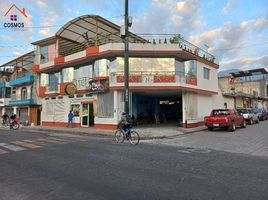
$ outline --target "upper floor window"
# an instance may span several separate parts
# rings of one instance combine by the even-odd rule
[[[203,78],[209,80],[210,78],[210,69],[205,67],[203,69]]]
[[[27,88],[25,87],[24,86],[21,90],[21,100],[23,100],[27,99]]]
[[[42,64],[55,59],[56,55],[56,44],[50,44],[52,45],[44,46],[40,47],[40,55],[41,55],[40,59],[40,63]]]
[[[100,59],[102,60],[98,60],[94,62],[94,66],[93,71],[94,76],[108,76],[109,74],[109,60],[105,59]]]
[[[62,80],[63,84],[65,82],[72,82],[74,78],[74,68],[70,67],[71,68],[66,68],[62,69]]]
[[[185,71],[186,75],[195,76],[196,76],[197,70],[196,65],[196,61],[192,60],[188,61],[185,61],[184,64]]]

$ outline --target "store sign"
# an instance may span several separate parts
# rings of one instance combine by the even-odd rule
[[[65,90],[66,94],[70,95],[74,95],[76,93],[77,89],[75,84],[73,83],[69,83],[65,86]]]
[[[16,4],[12,4],[9,8],[5,13],[4,15],[7,19],[8,18],[4,23],[3,26],[4,28],[8,28],[12,30],[22,30],[25,26],[24,22],[22,20],[23,18],[25,22],[25,19],[29,16],[27,16],[25,8],[20,9]],[[17,14],[18,12],[18,16]],[[20,19],[21,17],[21,21]]]
[[[92,80],[90,81],[89,82],[89,93],[101,93],[105,92],[109,90],[109,80]]]

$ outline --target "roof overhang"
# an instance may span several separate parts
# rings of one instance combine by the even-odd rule
[[[14,68],[21,67],[30,66],[34,64],[34,51],[30,51],[32,52],[29,52],[21,56],[6,63],[1,65],[0,68],[9,67],[16,67]]]

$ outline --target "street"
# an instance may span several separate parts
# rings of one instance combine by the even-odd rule
[[[258,125],[249,126],[245,129],[238,129],[235,133],[220,131],[209,132],[205,131],[181,136],[170,139],[141,141],[141,145],[133,146],[128,143],[118,144],[107,138],[98,138],[84,135],[28,132],[21,129],[17,131],[0,130],[0,200],[27,200],[32,199],[36,200],[63,199],[143,199],[202,199],[206,200],[213,199],[240,200],[253,199],[264,200],[268,199],[268,156],[256,156],[251,153],[234,153],[215,148],[207,142],[201,141],[199,146],[197,139],[204,135],[208,142],[207,133],[215,141],[221,141],[221,133],[226,145],[229,136],[231,141],[233,136],[242,138],[251,135],[264,139],[260,135],[267,134],[268,120]]]

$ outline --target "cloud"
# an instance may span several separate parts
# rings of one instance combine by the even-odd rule
[[[237,0],[229,0],[226,4],[222,10],[223,14],[225,15],[231,12],[234,8],[237,2]]]
[[[152,0],[150,5],[149,5],[147,10],[145,10],[145,14],[141,16],[135,17],[133,25],[133,30],[136,32],[140,32],[153,33],[151,32],[160,33],[174,32],[188,35],[192,32],[196,30],[200,26],[204,25],[201,14],[201,1],[197,0],[178,1],[174,0],[165,0],[167,1],[159,0]]]
[[[232,60],[226,61],[221,63],[220,68],[226,70],[230,69],[237,68],[245,70],[245,69],[262,68],[268,66],[268,54],[263,56],[257,57],[245,57],[237,58]]]

